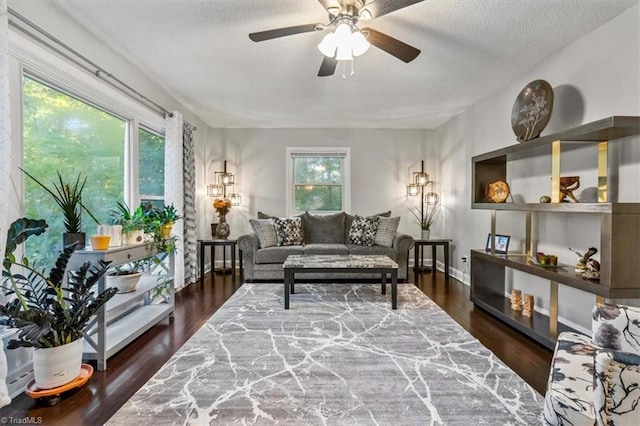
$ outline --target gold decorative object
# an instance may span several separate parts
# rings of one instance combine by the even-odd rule
[[[517,311],[521,311],[522,309],[522,295],[521,290],[513,289],[511,293],[511,298],[510,296],[511,304],[511,309]]]
[[[510,195],[510,188],[508,184],[503,180],[495,180],[487,185],[486,192],[487,197],[491,202],[498,203],[504,203]]]
[[[546,195],[544,195],[539,198],[540,203],[550,203],[551,201],[551,197]]]
[[[560,201],[580,202],[573,194],[573,191],[577,190],[580,186],[580,176],[570,176],[568,177],[560,177]]]
[[[524,297],[524,301],[523,310],[522,314],[525,316],[530,317],[533,315],[534,301],[534,296],[530,294],[525,294]]]

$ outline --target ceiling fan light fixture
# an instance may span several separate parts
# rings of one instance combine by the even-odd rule
[[[336,42],[338,46],[342,46],[350,44],[350,39],[352,32],[351,26],[346,23],[340,23],[336,28],[334,34]]]
[[[336,53],[337,44],[336,39],[334,33],[328,33],[318,45],[318,48],[323,55],[333,58]]]
[[[353,60],[353,56],[351,46],[347,44],[342,44],[344,45],[338,45],[335,59],[339,61],[349,61]]]
[[[351,46],[354,56],[359,56],[365,53],[369,48],[370,44],[363,35],[360,31],[352,32],[350,43],[351,41]]]
[[[359,13],[359,19],[362,20],[370,20],[372,19],[372,15],[370,11],[367,9],[362,9]]]

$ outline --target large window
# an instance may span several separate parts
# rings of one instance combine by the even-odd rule
[[[348,203],[349,197],[349,148],[334,148],[330,149],[318,148],[288,148],[288,155],[289,162],[288,209],[290,213],[308,212],[322,213],[338,212],[349,209]]]
[[[164,159],[165,139],[160,133],[139,126],[131,129],[137,121],[129,120],[108,112],[37,78],[23,76],[23,124],[24,170],[52,189],[59,171],[64,181],[74,182],[80,173],[82,179],[87,178],[82,202],[101,223],[107,223],[117,201],[125,201],[129,204],[141,202],[151,206],[164,206]],[[46,219],[49,229],[41,237],[27,240],[26,250],[30,260],[52,264],[62,246],[64,227],[62,212],[51,196],[26,175],[24,181],[24,208],[26,217]],[[83,232],[90,234],[96,231],[96,222],[84,211],[81,226]],[[138,164],[130,164],[129,158],[138,158]],[[136,142],[138,155],[131,157],[126,153],[136,152]]]

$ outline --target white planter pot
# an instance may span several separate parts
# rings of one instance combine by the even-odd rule
[[[143,230],[136,230],[138,231],[133,231],[128,233],[124,233],[123,236],[123,243],[126,245],[138,244],[143,242],[144,240],[144,234]]]
[[[118,288],[118,293],[125,293],[134,291],[143,273],[133,273],[135,274],[121,275],[105,275],[105,288],[114,287]]]
[[[36,386],[41,389],[48,389],[58,387],[70,382],[79,376],[82,362],[83,344],[84,339],[80,338],[68,344],[51,348],[38,348],[33,351],[33,366]]]

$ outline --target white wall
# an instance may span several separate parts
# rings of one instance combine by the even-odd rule
[[[417,205],[417,199],[406,197],[406,185],[411,172],[420,170],[420,160],[425,159],[425,169],[435,177],[439,174],[436,148],[427,142],[429,131],[423,130],[328,129],[215,129],[205,146],[198,146],[198,174],[206,175],[211,182],[214,172],[222,170],[222,160],[228,160],[228,170],[236,175],[236,191],[243,195],[243,206],[233,208],[227,218],[232,228],[232,235],[239,235],[251,230],[247,218],[256,217],[258,210],[280,216],[286,215],[285,195],[286,175],[286,148],[308,146],[351,147],[351,213],[368,215],[391,209],[393,216],[401,216],[400,231],[419,235],[419,228],[409,212],[409,207]],[[210,200],[203,191],[199,192],[198,209],[199,237],[207,237],[210,232],[210,223],[217,220]]]
[[[470,249],[483,248],[490,227],[490,211],[471,210],[471,156],[517,143],[510,124],[511,109],[518,93],[530,80],[545,79],[553,86],[555,98],[552,120],[542,134],[548,134],[613,115],[640,115],[640,9],[636,5],[603,26],[575,42],[501,90],[484,99],[433,132],[432,143],[441,145],[441,181],[451,183],[443,188],[443,202],[445,206],[444,228],[448,236],[454,239],[452,266],[462,271],[461,256],[469,256]],[[546,213],[536,216],[533,238],[538,242],[538,250],[558,254],[562,263],[575,263],[577,257],[568,250],[568,246],[581,250],[599,245],[599,219],[591,215],[555,215]],[[640,138],[636,136],[611,143],[611,161],[620,173],[620,201],[640,201]],[[514,193],[531,202],[537,202],[538,196],[550,193],[550,158],[544,158],[510,165],[508,179]],[[560,316],[585,328],[590,327],[590,313],[595,296],[560,285]],[[581,175],[581,190],[595,185],[594,152],[580,152],[563,158],[563,175]],[[514,272],[508,278],[516,287],[535,295],[536,306],[544,312],[548,307],[549,281]],[[524,236],[524,215],[516,212],[499,212],[497,218],[498,232],[515,236],[516,250]],[[587,195],[578,191],[578,197]]]

